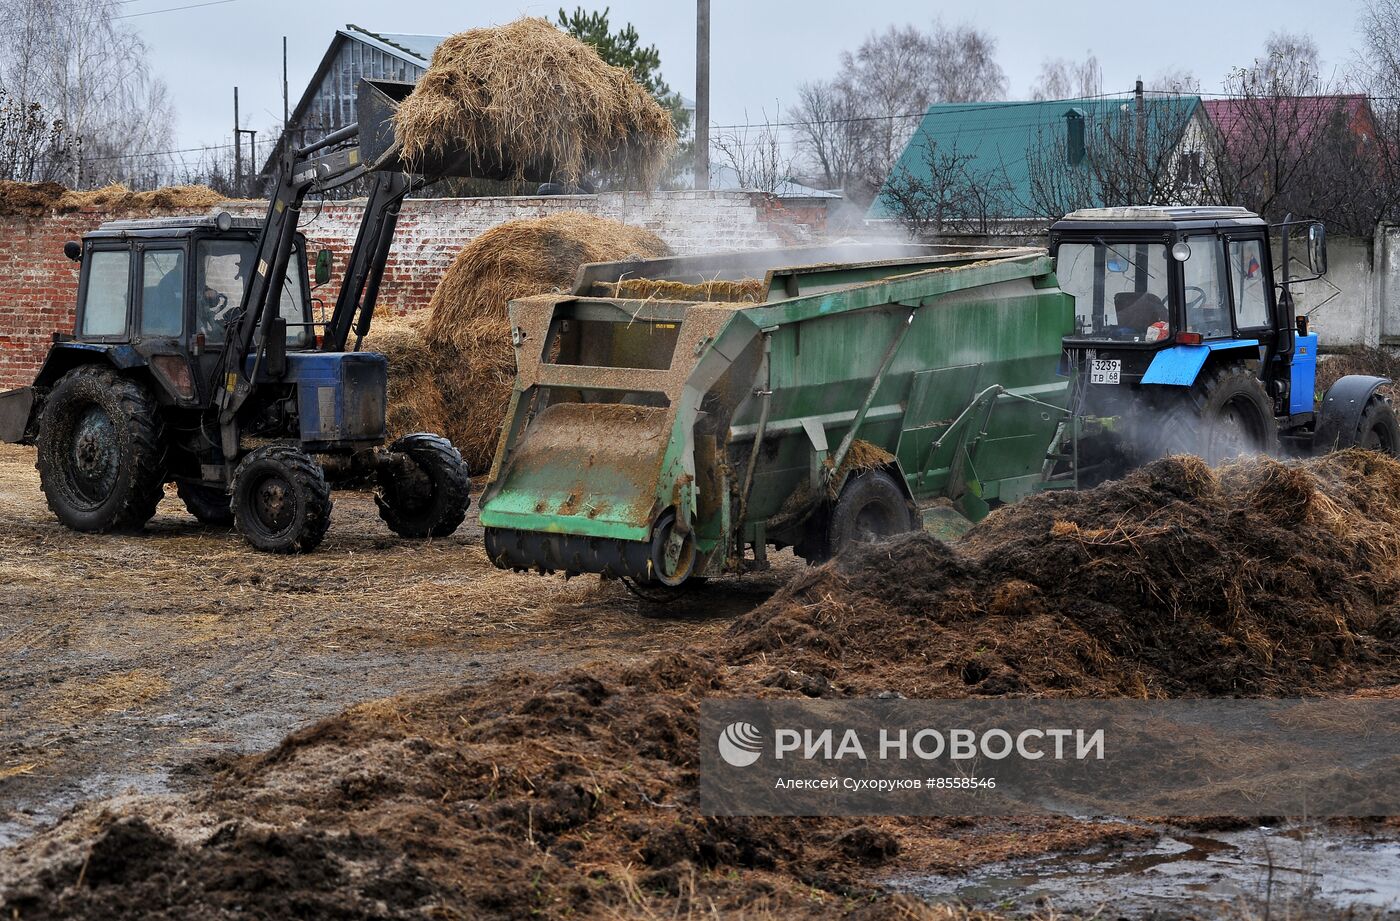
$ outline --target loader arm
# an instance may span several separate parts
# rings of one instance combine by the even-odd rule
[[[330,191],[368,174],[375,177],[337,299],[322,341],[323,352],[345,351],[352,328],[356,335],[356,348],[368,332],[403,199],[410,192],[434,180],[397,171],[371,171],[362,159],[358,145],[339,146],[358,139],[359,127],[352,124],[303,149],[288,149],[281,161],[276,189],[271,198],[258,240],[255,268],[244,295],[237,326],[224,357],[224,388],[220,392],[220,424],[227,429],[255,386],[280,296],[280,280],[284,278],[294,245],[303,201],[309,193]],[[256,356],[251,366],[246,362],[249,355]]]

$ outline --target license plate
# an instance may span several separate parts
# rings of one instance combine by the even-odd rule
[[[1095,359],[1092,363],[1090,380],[1091,384],[1120,384],[1121,360]]]

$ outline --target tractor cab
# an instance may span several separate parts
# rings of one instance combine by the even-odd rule
[[[65,247],[67,255],[81,264],[74,336],[52,355],[61,364],[65,355],[98,349],[122,356],[121,363],[150,367],[161,403],[178,406],[207,406],[220,382],[218,376],[223,352],[256,262],[257,241],[261,220],[235,218],[221,212],[218,216],[111,221]],[[286,327],[286,348],[293,351],[315,348],[304,238],[298,235],[280,291],[279,315]],[[55,367],[49,372],[57,376],[67,369]]]

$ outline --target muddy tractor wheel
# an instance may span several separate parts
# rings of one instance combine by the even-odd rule
[[[45,405],[38,442],[38,466],[41,486],[50,508],[62,524],[79,531],[139,530],[153,515],[162,496],[166,474],[163,423],[155,399],[146,387],[105,367],[87,366],[68,372],[53,388]]]
[[[306,452],[292,445],[274,444],[255,449],[241,461],[234,473],[232,491],[232,504],[235,528],[257,549],[277,553],[309,552],[320,544],[329,526],[332,501],[322,469]]]
[[[1155,437],[1149,453],[1155,458],[1175,454],[1194,454],[1213,465],[1248,453],[1277,454],[1279,445],[1277,425],[1273,415],[1272,402],[1262,382],[1246,366],[1227,364],[1211,368],[1193,387],[1169,393],[1159,406],[1152,427]]]
[[[404,435],[394,442],[389,451],[402,456],[405,462],[385,466],[379,473],[376,500],[380,516],[394,533],[407,538],[447,537],[461,525],[470,504],[468,471],[459,453],[446,438],[427,433]]]
[[[828,557],[836,556],[853,544],[878,541],[915,529],[917,525],[916,513],[903,490],[892,475],[884,470],[869,470],[849,477],[830,513],[827,532]]]
[[[231,504],[231,498],[226,490],[219,487],[179,480],[177,484],[177,493],[188,511],[203,524],[213,527],[229,527],[235,522]]]
[[[1374,394],[1368,404],[1358,425],[1356,446],[1391,456],[1400,456],[1400,423],[1398,423],[1390,399],[1380,394]]]

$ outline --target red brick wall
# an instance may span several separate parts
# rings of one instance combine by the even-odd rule
[[[411,200],[405,204],[379,299],[385,312],[403,313],[426,306],[444,269],[467,242],[488,228],[510,219],[541,216],[567,210],[584,210],[651,229],[680,254],[793,245],[820,240],[825,230],[825,207],[787,206],[768,195],[740,192],[672,192],[648,196],[621,193],[581,196]],[[72,332],[78,267],[63,256],[63,243],[119,215],[102,211],[36,217],[0,217],[0,388],[27,385],[36,373],[55,331]],[[339,277],[357,230],[362,201],[307,205],[300,222],[312,251],[330,247],[336,254],[333,282],[316,292],[329,308],[334,302]],[[264,206],[231,202],[227,209],[236,215],[262,217]]]

